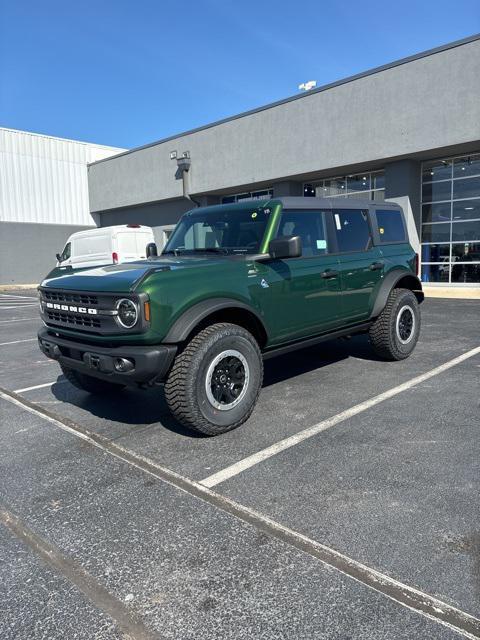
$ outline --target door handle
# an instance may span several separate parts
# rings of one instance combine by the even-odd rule
[[[369,268],[370,268],[371,271],[383,269],[384,265],[384,263],[382,262],[375,262],[371,264]]]
[[[337,277],[339,274],[339,272],[335,270],[328,269],[321,273],[321,277],[325,279],[328,279]]]

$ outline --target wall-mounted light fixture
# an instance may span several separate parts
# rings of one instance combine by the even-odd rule
[[[187,199],[194,203],[197,207],[201,204],[190,195],[189,182],[188,174],[191,166],[190,151],[186,151],[181,154],[181,156],[176,158],[177,166],[176,179],[182,179],[183,185],[183,196]]]

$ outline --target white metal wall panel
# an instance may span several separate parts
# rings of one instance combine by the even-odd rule
[[[124,149],[103,146],[57,138],[15,130],[0,128],[0,221],[14,222],[83,225],[95,224],[89,211],[87,170],[87,164],[122,152]]]

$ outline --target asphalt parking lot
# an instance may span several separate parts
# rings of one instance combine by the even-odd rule
[[[427,299],[422,306],[422,337],[409,360],[391,364],[376,359],[364,337],[332,342],[266,362],[264,387],[253,417],[240,429],[215,438],[198,437],[183,429],[169,416],[161,390],[123,392],[114,398],[96,398],[71,386],[37,348],[36,331],[40,323],[34,291],[0,293],[0,408],[2,443],[0,450],[0,639],[208,639],[420,639],[480,638],[480,435],[479,388],[480,366],[480,301]]]

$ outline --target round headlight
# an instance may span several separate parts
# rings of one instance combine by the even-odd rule
[[[138,311],[137,307],[134,302],[128,299],[122,299],[118,301],[117,306],[118,315],[117,317],[119,322],[123,327],[128,328],[132,328],[136,324],[138,317]]]

